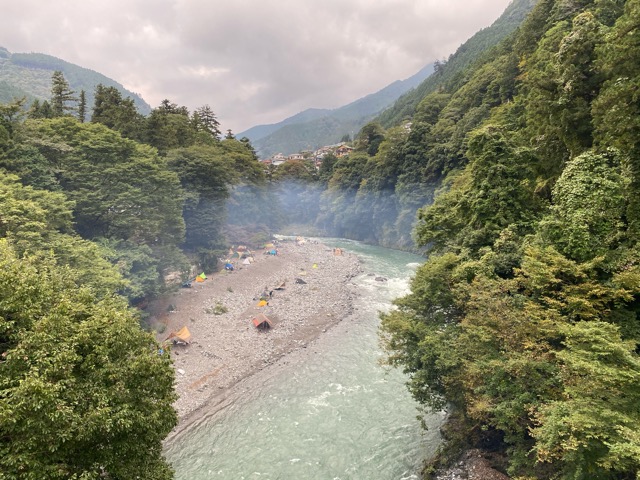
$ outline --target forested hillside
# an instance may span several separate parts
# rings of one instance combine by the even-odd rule
[[[8,478],[126,478],[133,469],[143,478],[171,478],[160,452],[162,439],[175,423],[170,361],[138,326],[140,319],[127,305],[138,305],[167,288],[166,278],[187,276],[192,265],[212,271],[230,242],[261,244],[272,231],[295,228],[429,253],[428,259],[416,272],[408,295],[395,301],[396,308],[382,317],[381,336],[391,364],[407,372],[410,392],[427,408],[450,411],[449,449],[440,454],[443,462],[455,458],[455,447],[489,447],[513,479],[637,479],[640,468],[640,346],[640,0],[540,0],[521,25],[515,25],[533,3],[526,0],[511,3],[504,40],[488,40],[483,30],[477,49],[467,44],[439,68],[434,78],[356,134],[353,152],[343,157],[325,156],[319,170],[308,160],[289,161],[276,168],[260,165],[248,139],[223,138],[213,110],[206,105],[191,112],[166,100],[144,117],[114,86],[96,86],[93,104],[79,105],[60,71],[52,76],[48,101],[17,100],[0,106],[0,454],[0,471]]]
[[[260,242],[268,238],[268,218],[248,208],[243,211],[243,222],[225,234],[227,201],[265,202],[265,175],[248,143],[221,137],[216,117],[207,105],[190,112],[166,100],[145,118],[117,88],[98,85],[87,121],[63,74],[57,70],[50,79],[50,99],[26,104],[24,98],[0,106],[0,468],[1,478],[128,478],[169,479],[174,475],[161,454],[162,441],[175,425],[173,374],[170,357],[142,327],[146,325],[140,311],[134,308],[189,277],[193,268],[213,270],[235,232],[243,242]]]
[[[516,28],[533,6],[534,0],[515,0],[491,27],[483,30],[464,43],[448,61],[439,65],[436,72],[415,89],[399,99],[393,107],[363,127],[354,140],[355,152],[348,157],[324,162],[318,175],[319,179],[315,189],[307,188],[295,198],[289,195],[280,195],[291,222],[305,224],[312,223],[317,231],[330,236],[346,237],[394,248],[417,249],[413,235],[418,209],[432,202],[434,193],[449,170],[464,160],[467,134],[488,118],[492,107],[511,98],[514,88],[517,62],[500,52],[506,46],[495,46],[510,35],[503,45],[508,45]],[[324,129],[320,120],[310,124]],[[291,185],[285,190],[296,190],[297,186]],[[483,71],[475,73],[482,66]]]
[[[418,104],[428,94],[434,92],[446,83],[454,83],[458,81],[464,81],[464,70],[477,61],[479,57],[502,41],[516,29],[535,5],[538,0],[513,0],[500,17],[489,27],[483,29],[476,33],[462,45],[444,62],[437,62],[436,67],[436,74],[423,81],[418,87],[402,96],[388,109],[380,115],[379,122],[385,127],[390,127],[409,120],[414,114]]]
[[[390,362],[409,373],[409,389],[422,404],[436,410],[447,407],[459,422],[450,441],[490,447],[507,455],[506,470],[517,479],[633,479],[640,470],[640,438],[636,432],[640,419],[640,244],[640,107],[638,101],[640,73],[640,1],[541,0],[522,26],[476,65],[421,99],[408,125],[387,129],[373,163],[380,176],[362,176],[359,189],[381,179],[412,177],[438,186],[433,204],[419,209],[416,242],[429,250],[429,258],[413,278],[410,294],[396,301],[396,310],[382,316],[382,334]]]
[[[30,103],[37,98],[41,101],[49,99],[51,74],[55,71],[62,71],[71,88],[78,96],[83,89],[86,93],[88,105],[93,105],[95,87],[100,84],[109,87],[114,87],[125,97],[130,97],[141,114],[146,115],[150,113],[151,107],[137,94],[126,89],[119,83],[95,71],[81,67],[55,57],[39,53],[12,53],[0,45],[0,103],[8,103],[17,98],[26,97]]]

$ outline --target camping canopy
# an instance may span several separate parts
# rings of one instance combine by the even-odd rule
[[[191,339],[191,335],[187,327],[185,326],[178,331],[174,331],[170,333],[166,340],[174,339],[177,340],[181,341],[185,343],[190,343]]]
[[[264,330],[268,329],[272,327],[272,323],[271,322],[264,314],[261,313],[257,315],[252,319],[252,322],[256,328],[263,330]]]

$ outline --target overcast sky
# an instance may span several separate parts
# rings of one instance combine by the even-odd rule
[[[382,88],[395,80],[407,78],[436,59],[445,59],[478,30],[488,26],[504,11],[511,0],[123,0],[0,0],[0,45],[15,53],[45,53],[104,74],[140,95],[154,108],[166,98],[191,110],[208,103],[216,114],[223,130],[231,129],[237,133],[257,124],[274,123],[307,108],[336,108]]]

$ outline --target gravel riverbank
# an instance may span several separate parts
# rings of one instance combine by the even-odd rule
[[[163,342],[170,333],[186,326],[193,337],[188,345],[173,345],[170,349],[176,371],[176,389],[179,397],[175,405],[180,419],[179,430],[198,418],[200,408],[207,404],[208,409],[225,400],[231,387],[298,348],[305,348],[319,335],[351,313],[356,288],[351,279],[362,272],[357,255],[342,251],[342,255],[336,255],[333,249],[314,241],[283,241],[278,246],[278,255],[265,255],[261,249],[254,253],[255,262],[244,266],[241,260],[235,260],[235,271],[210,274],[205,282],[192,284],[192,288],[184,288],[154,304],[151,310],[154,323],[167,326],[156,338]],[[260,312],[272,321],[272,328],[265,331],[258,330],[251,321]],[[266,306],[257,307],[261,294],[265,291],[271,295]],[[276,288],[284,284],[283,290]]]

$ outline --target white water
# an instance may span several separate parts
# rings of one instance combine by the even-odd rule
[[[389,309],[391,300],[407,292],[408,280],[421,258],[414,255],[343,240],[323,240],[329,245],[342,247],[361,256],[365,273],[354,281],[359,287],[360,295],[355,312],[306,349],[295,352],[242,384],[233,402],[225,408],[210,415],[168,445],[165,453],[175,469],[177,480],[222,479],[334,479],[417,479],[422,462],[435,451],[439,443],[438,428],[442,420],[441,414],[426,415],[425,421],[429,429],[425,433],[416,417],[421,413],[404,385],[405,379],[400,372],[379,366],[382,354],[377,341],[378,311]],[[385,277],[389,280],[381,283],[367,273]]]

